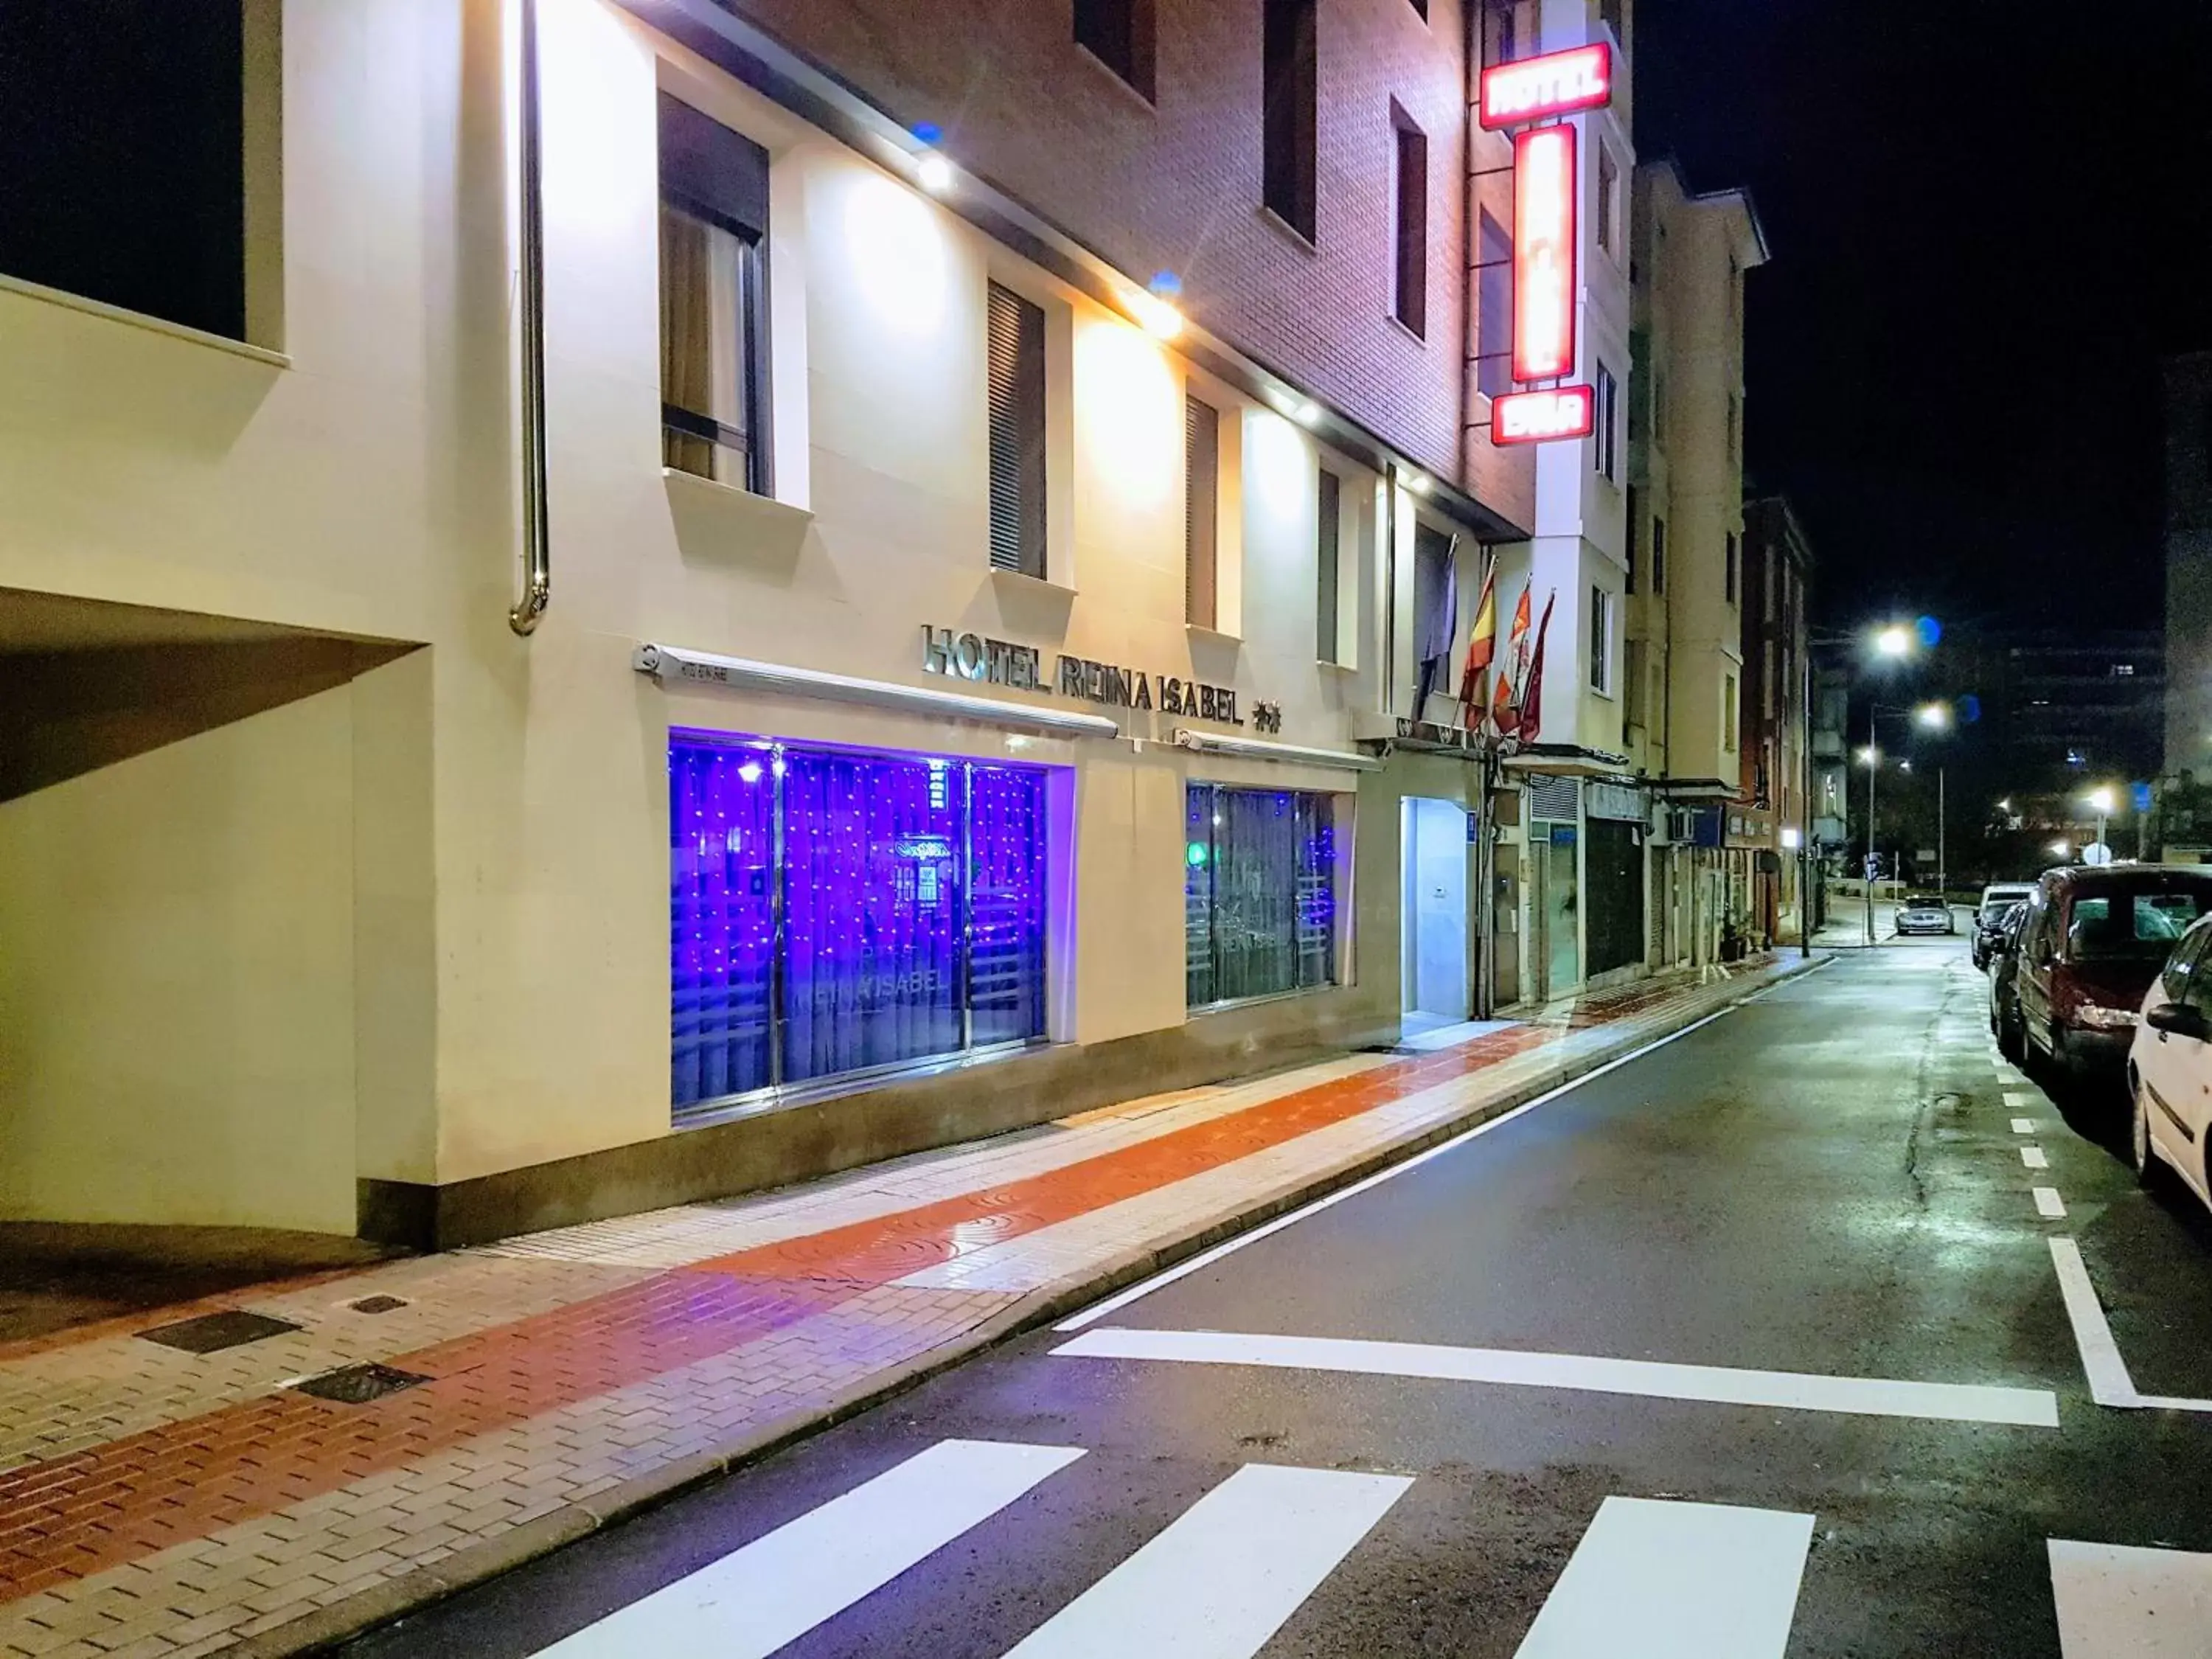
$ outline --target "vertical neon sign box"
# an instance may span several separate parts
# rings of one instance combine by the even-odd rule
[[[1577,131],[1570,125],[1553,125],[1522,131],[1515,138],[1513,379],[1522,383],[1571,376],[1577,362]]]

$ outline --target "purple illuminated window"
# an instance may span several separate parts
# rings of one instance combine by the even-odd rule
[[[1044,775],[1041,770],[915,756],[864,754],[678,735],[672,739],[672,1097],[677,1111],[773,1085],[823,1079],[1042,1036],[1044,1030]]]
[[[1187,1003],[1190,1007],[1325,986],[1335,982],[1336,894],[1334,803],[1329,796],[1288,792],[1240,790],[1195,783],[1188,787],[1185,859]]]

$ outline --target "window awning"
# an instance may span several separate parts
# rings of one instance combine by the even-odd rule
[[[647,641],[633,653],[633,668],[664,685],[738,690],[862,705],[942,720],[961,720],[1056,737],[1115,738],[1122,735],[1117,722],[1104,716],[1033,707],[1005,700],[849,677],[831,672],[693,651]]]
[[[1380,769],[1381,762],[1370,757],[1350,751],[1223,736],[1177,727],[1172,739],[1176,746],[1195,752],[1291,764],[1302,764],[1363,772]]]

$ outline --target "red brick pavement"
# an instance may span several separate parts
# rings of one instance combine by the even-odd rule
[[[921,1268],[1152,1191],[1499,1063],[1556,1040],[1558,1029],[1522,1024],[1431,1055],[1397,1060],[997,1188],[702,1261],[572,1305],[396,1358],[386,1363],[431,1381],[362,1406],[336,1404],[288,1390],[161,1426],[0,1475],[0,1602],[129,1562],[424,1458],[465,1440],[742,1346]],[[1683,992],[1637,987],[1613,998],[1585,999],[1570,1024],[1598,1024],[1644,1011]]]

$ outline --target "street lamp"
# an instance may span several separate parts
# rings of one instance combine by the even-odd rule
[[[1874,647],[1878,654],[1887,659],[1900,659],[1911,654],[1913,643],[1913,631],[1902,625],[1892,624],[1881,629],[1874,635]]]
[[[2085,799],[2087,804],[2097,815],[2096,844],[2104,848],[2107,862],[2111,855],[2106,836],[2108,818],[2117,809],[2117,798],[2114,790],[2107,786],[2101,786],[2090,792]]]

